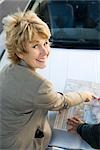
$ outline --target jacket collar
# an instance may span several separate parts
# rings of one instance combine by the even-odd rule
[[[35,69],[32,70],[32,68],[23,60],[21,60],[18,65],[23,66],[21,67],[29,68],[31,70],[35,72]]]
[[[18,65],[28,68],[29,68],[29,65],[23,60],[21,60]]]

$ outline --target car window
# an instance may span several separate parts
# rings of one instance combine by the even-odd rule
[[[72,0],[45,0],[40,3],[39,4],[35,11],[41,19],[45,21],[47,23],[51,30],[52,34],[52,47],[75,48],[83,49],[100,49],[100,1],[98,0],[93,0],[89,1],[85,0],[76,0],[78,1]]]

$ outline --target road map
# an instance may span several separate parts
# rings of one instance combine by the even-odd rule
[[[66,110],[66,109],[62,111],[58,112],[57,113],[54,124],[54,128],[59,129],[65,130],[69,128],[69,127],[66,122],[67,122],[67,119],[72,117],[75,116],[79,117],[79,118],[88,123],[96,123],[100,122],[100,100],[98,101],[99,100],[94,100],[90,102],[85,102],[78,105],[70,108]],[[87,82],[85,81],[71,80],[70,79],[66,81],[66,85],[64,91],[64,93],[69,92],[73,92],[78,91],[76,92],[89,91],[95,93],[96,96],[99,97],[100,97],[100,85],[99,83]]]

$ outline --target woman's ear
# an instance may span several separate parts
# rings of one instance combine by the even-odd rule
[[[20,52],[17,52],[16,55],[21,59],[25,58],[24,57],[24,54]]]

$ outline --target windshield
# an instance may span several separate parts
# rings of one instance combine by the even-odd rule
[[[53,45],[51,46],[56,47],[75,48],[95,49],[100,49],[100,5],[100,1],[98,0],[93,0],[89,1],[85,0],[76,0],[78,1],[72,0],[48,0],[50,1],[46,0],[42,2],[41,2],[37,8],[35,12],[39,15],[40,18],[46,22],[49,26],[51,30],[52,36],[52,40],[51,38]]]

